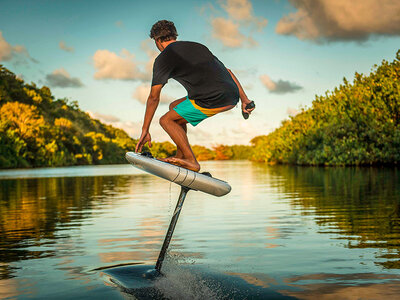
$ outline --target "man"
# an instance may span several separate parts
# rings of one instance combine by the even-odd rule
[[[240,97],[242,104],[242,112],[250,114],[253,109],[246,109],[246,105],[251,102],[247,97],[241,85],[232,72],[228,69],[203,45],[198,43],[176,40],[178,35],[173,22],[162,20],[154,24],[151,29],[150,36],[154,40],[157,47],[161,52],[155,60],[153,70],[152,86],[146,105],[146,110],[141,135],[135,151],[139,153],[147,142],[151,148],[151,138],[149,130],[152,119],[159,103],[161,90],[169,78],[173,78],[183,85],[188,92],[188,96],[174,101],[170,104],[169,111],[160,118],[160,124],[177,146],[176,156],[163,159],[165,161],[195,171],[200,171],[200,166],[190,146],[187,136],[187,123],[195,126],[203,120],[218,113],[232,109],[238,102]]]

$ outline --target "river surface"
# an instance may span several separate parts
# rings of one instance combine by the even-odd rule
[[[164,275],[149,279],[145,275],[154,267],[179,193],[179,186],[140,171],[129,165],[76,167],[45,169],[0,171],[0,299],[272,299],[392,299],[400,295],[400,170],[395,168],[331,168],[280,166],[271,166],[243,161],[202,162],[202,169],[209,171],[216,177],[228,181],[232,187],[231,193],[220,198],[189,190],[163,268]]]

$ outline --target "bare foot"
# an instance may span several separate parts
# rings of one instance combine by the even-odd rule
[[[171,163],[171,159],[175,159],[176,158],[180,159],[183,157],[181,156],[169,156],[171,157],[163,158],[159,158],[157,159],[165,162]]]
[[[200,166],[197,161],[192,161],[187,159],[172,157],[166,162],[168,162],[175,165],[180,166],[193,171],[197,172],[200,170]]]
[[[165,158],[158,158],[158,160],[169,163],[173,163],[173,159],[177,158],[181,158],[180,157],[172,156]]]
[[[165,162],[171,162],[169,160],[174,157],[168,157],[166,158],[156,158],[159,160]]]

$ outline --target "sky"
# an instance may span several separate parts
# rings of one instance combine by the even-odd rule
[[[355,72],[367,74],[372,70],[374,64],[380,64],[384,59],[392,62],[400,45],[400,0],[292,0],[140,1],[84,1],[0,0],[0,63],[28,82],[49,86],[55,97],[78,101],[80,108],[101,121],[123,129],[134,138],[139,138],[151,79],[153,62],[159,52],[149,37],[151,26],[159,20],[166,19],[174,22],[179,35],[178,40],[199,42],[207,46],[236,76],[243,86],[248,97],[256,102],[256,109],[247,121],[242,118],[239,106],[231,110],[209,118],[195,127],[188,126],[189,143],[211,147],[218,144],[248,144],[253,137],[269,133],[279,126],[281,122],[298,113],[300,109],[310,107],[316,95],[322,95],[340,85],[345,77],[352,81]],[[154,141],[171,141],[158,123],[158,118],[168,111],[168,103],[187,95],[186,90],[171,78],[162,91],[161,101],[149,130]]]

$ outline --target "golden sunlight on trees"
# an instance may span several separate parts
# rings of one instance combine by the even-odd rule
[[[31,89],[25,88],[24,89],[24,90],[28,96],[29,97],[35,102],[39,104],[41,103],[43,99],[42,98],[40,95],[35,92],[36,91]]]
[[[16,102],[8,102],[0,107],[0,127],[4,130],[12,129],[16,133],[23,139],[37,136],[41,128],[44,124],[44,119],[38,112],[35,106]]]
[[[192,149],[197,159],[197,160],[202,161],[210,160],[214,160],[216,155],[215,156],[215,152],[203,146],[195,145],[191,147],[193,148]]]
[[[370,75],[356,74],[353,84],[344,79],[343,84],[322,96],[317,96],[309,109],[304,109],[298,114],[282,122],[281,126],[270,134],[256,137],[251,140],[252,146],[238,145],[217,145],[210,149],[203,146],[193,145],[193,151],[198,160],[215,160],[248,159],[261,162],[312,165],[351,165],[396,164],[400,162],[400,50],[393,62],[383,61],[380,66],[375,66]],[[94,164],[126,163],[125,152],[135,150],[136,141],[129,137],[126,132],[91,118],[88,113],[81,111],[77,102],[64,99],[54,99],[48,86],[39,88],[33,83],[28,85],[0,64],[0,168],[54,166]],[[168,142],[154,143],[151,149],[143,149],[151,152],[154,157],[161,158],[176,155],[176,147]]]
[[[136,142],[123,131],[90,118],[88,114],[80,110],[77,102],[64,99],[54,99],[49,88],[44,86],[39,88],[34,84],[25,84],[23,80],[19,79],[11,72],[0,65],[0,168],[52,166],[74,165],[81,164],[92,164],[125,163],[124,154],[128,151],[132,151],[135,147]]]
[[[233,155],[232,151],[229,146],[223,145],[219,145],[215,147],[214,146],[215,155],[215,159],[218,160],[226,160],[230,159]]]
[[[65,129],[70,129],[72,126],[72,122],[67,119],[63,118],[57,118],[56,120],[55,118],[54,125]]]

